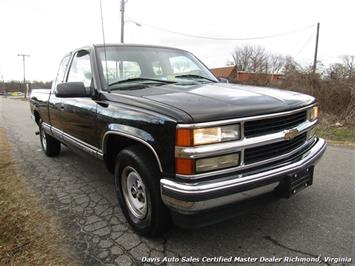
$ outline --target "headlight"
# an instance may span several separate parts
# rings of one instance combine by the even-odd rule
[[[203,128],[192,129],[182,128],[177,128],[176,141],[176,146],[182,146],[186,147],[198,145],[209,144],[223,142],[232,140],[236,140],[240,139],[240,127],[239,123],[234,125],[230,125],[217,127]]]
[[[234,153],[236,154],[232,154],[215,157],[209,158],[200,159],[196,160],[196,173],[200,173],[210,171],[238,166],[239,164],[239,153]]]
[[[317,106],[316,106],[312,107],[312,108],[308,110],[308,119],[309,121],[313,121],[317,119],[318,119],[319,115],[319,107]]]
[[[192,147],[205,144],[221,143],[226,141],[237,140],[241,138],[240,133],[240,124],[205,128],[194,128],[196,129],[189,128],[177,127],[176,134],[176,148],[180,149],[183,147]],[[192,175],[196,173],[200,173],[210,171],[238,166],[240,163],[240,157],[239,153],[218,156],[198,159],[186,157],[185,158],[178,153],[175,160],[176,173],[182,175]]]
[[[240,139],[240,125],[238,124],[236,125],[232,125],[217,127],[208,128],[194,129],[193,132],[193,143],[194,145],[198,145],[214,143],[223,142],[227,141]]]

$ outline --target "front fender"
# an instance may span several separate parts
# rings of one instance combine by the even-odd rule
[[[153,147],[158,144],[155,141],[155,140],[151,134],[141,129],[126,125],[116,124],[109,124],[104,134],[103,133],[102,148],[103,154],[105,154],[107,149],[107,140],[110,135],[117,135],[132,139],[146,146],[154,155],[157,161],[160,171],[163,172],[162,164],[159,156],[155,148]]]

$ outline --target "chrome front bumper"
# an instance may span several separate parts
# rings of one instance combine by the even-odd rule
[[[311,148],[301,155],[297,161],[286,164],[282,164],[269,170],[262,170],[256,173],[231,174],[225,177],[207,181],[203,181],[191,183],[164,178],[160,180],[161,192],[161,196],[164,203],[170,208],[176,212],[183,214],[191,214],[217,207],[227,205],[241,200],[259,195],[270,191],[277,186],[282,179],[288,176],[315,165],[323,154],[326,148],[326,144],[325,140],[318,138]]]

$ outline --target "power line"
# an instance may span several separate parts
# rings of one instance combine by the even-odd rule
[[[286,32],[276,34],[260,36],[252,37],[239,38],[221,37],[215,37],[209,36],[197,35],[179,32],[166,29],[149,24],[140,22],[141,21],[132,20],[135,22],[144,26],[149,27],[156,30],[167,32],[172,34],[181,35],[187,37],[205,39],[223,41],[239,41],[250,40],[265,39],[283,36],[292,34],[306,30],[315,26],[315,24],[309,26],[294,30]]]
[[[307,40],[296,54],[294,57],[296,58],[304,49],[311,40],[313,37],[315,33],[312,33],[311,35]]]

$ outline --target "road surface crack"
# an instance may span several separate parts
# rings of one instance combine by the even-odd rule
[[[314,258],[318,258],[319,256],[320,255],[315,255],[311,253],[306,252],[304,251],[289,247],[285,245],[280,243],[276,240],[274,239],[270,236],[264,236],[264,239],[269,241],[273,243],[275,245],[281,247],[290,251],[291,251],[302,254],[302,255],[306,255]],[[320,258],[320,261],[326,265],[331,265]]]

